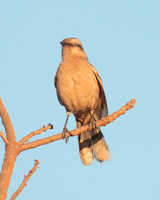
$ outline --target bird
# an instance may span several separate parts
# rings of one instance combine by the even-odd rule
[[[68,132],[67,125],[68,119],[71,113],[75,116],[76,122],[76,127],[78,128],[85,125],[92,125],[93,129],[85,132],[78,135],[78,139],[80,156],[82,163],[86,166],[91,164],[94,158],[100,162],[106,161],[110,160],[110,152],[106,142],[102,133],[100,129],[96,127],[96,121],[108,115],[108,110],[106,98],[103,86],[102,81],[95,67],[89,63],[88,58],[85,52],[79,39],[75,38],[67,38],[60,42],[62,46],[62,60],[60,63],[55,76],[54,81],[58,99],[61,105],[65,107],[67,115],[66,121],[64,126],[63,133]]]

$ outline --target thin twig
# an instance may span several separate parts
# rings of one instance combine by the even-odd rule
[[[52,129],[53,127],[53,125],[49,124],[46,126],[44,125],[43,127],[37,130],[32,132],[26,136],[22,138],[19,142],[19,144],[23,144],[28,141],[28,140],[34,136],[42,133],[43,132],[47,131],[48,129]]]
[[[5,143],[6,144],[10,143],[8,141],[8,140],[5,135],[1,130],[0,132],[0,136]]]
[[[120,116],[124,114],[125,114],[126,111],[134,107],[134,105],[136,102],[136,100],[135,99],[131,99],[131,101],[127,103],[127,104],[117,111],[110,115],[106,117],[101,120],[98,120],[96,123],[97,127],[104,126],[105,126],[110,123],[116,119]],[[20,150],[20,152],[23,151],[38,147],[39,146],[45,145],[52,142],[62,139],[63,139],[63,137],[62,133],[55,135],[42,139],[41,139],[21,145]],[[67,133],[66,135],[67,137],[79,135],[80,134],[87,131],[88,130],[92,130],[92,126],[90,126],[86,125],[88,126],[83,126],[79,128],[69,131],[71,133]]]
[[[29,179],[37,169],[38,167],[39,161],[35,159],[34,161],[35,161],[34,167],[29,171],[28,175],[24,177],[24,179],[22,183],[17,190],[12,196],[10,200],[15,200],[16,198],[21,192],[26,185],[26,184]]]

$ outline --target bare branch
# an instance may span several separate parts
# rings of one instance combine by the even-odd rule
[[[9,115],[2,102],[1,97],[0,100],[0,116],[5,129],[6,135],[6,137],[1,131],[1,136],[5,143],[5,155],[1,171],[0,176],[0,200],[2,200],[6,199],[7,195],[7,191],[9,186],[10,181],[14,166],[15,161],[18,154],[19,153],[18,148],[19,148],[17,144],[15,135],[12,123],[10,119]]]
[[[22,183],[17,190],[12,196],[10,200],[15,200],[16,198],[21,192],[26,185],[26,184],[29,179],[37,169],[38,167],[39,161],[35,159],[34,161],[35,161],[34,167],[29,171],[28,175],[24,177],[24,179]]]
[[[123,114],[125,114],[126,111],[134,107],[134,105],[136,102],[136,100],[135,99],[131,99],[131,101],[129,102],[124,106],[116,112],[106,117],[101,120],[96,121],[97,127],[104,126],[105,126],[113,121]],[[39,146],[47,144],[58,140],[63,139],[62,133],[55,135],[42,139],[36,141],[23,144],[20,148],[20,152],[23,151],[30,149],[35,148]],[[67,137],[78,135],[82,133],[87,131],[88,129],[91,130],[92,130],[92,127],[87,125],[88,126],[83,126],[77,129],[72,130],[72,131],[69,132],[71,133],[67,133]]]
[[[6,134],[8,141],[15,142],[16,140],[16,139],[12,123],[10,119],[9,115],[2,102],[1,97],[0,100],[0,114],[2,121],[3,124],[6,132]]]
[[[45,124],[43,127],[37,130],[32,132],[26,136],[21,139],[19,143],[19,144],[23,144],[28,141],[28,140],[34,136],[42,133],[43,132],[48,131],[46,130],[51,129],[54,127],[50,124],[49,123],[46,127]]]
[[[13,170],[15,161],[16,161],[17,156],[19,152],[19,147],[16,142],[15,144],[14,144],[9,141],[9,144],[4,146],[6,147],[5,150],[6,150],[4,159],[0,175],[0,200],[5,200],[7,197],[7,193],[9,185]]]
[[[134,105],[136,102],[136,100],[135,99],[131,99],[131,101],[127,103],[126,104],[126,105],[122,107],[122,108],[117,111],[112,113],[112,114],[97,122],[98,123],[97,125],[98,127],[103,126],[105,126],[113,121],[122,115],[123,115],[127,112],[126,111],[134,107]]]
[[[5,143],[8,144],[9,143],[8,140],[2,131],[0,131],[0,136]]]
[[[30,149],[53,142],[59,140],[63,138],[62,133],[55,135],[42,139],[31,142],[26,143],[27,141],[35,135],[39,134],[42,132],[52,128],[52,127],[53,126],[49,125],[31,133],[20,141],[20,143],[17,143],[16,140],[12,124],[8,114],[1,100],[0,98],[0,115],[2,119],[2,122],[5,128],[6,134],[6,138],[3,132],[0,132],[0,135],[5,142],[6,146],[5,144],[6,149],[5,156],[2,168],[0,175],[0,200],[5,200],[7,196],[7,192],[10,181],[14,166],[14,164],[18,155],[23,151]],[[124,106],[119,110],[111,115],[108,116],[103,119],[96,122],[97,126],[97,127],[104,126],[110,123],[121,115],[126,113],[125,112],[133,107],[136,101],[133,98],[131,101]],[[34,172],[37,168],[38,163],[33,168],[27,176],[22,183],[20,187],[16,192],[12,197],[11,200],[15,199],[16,197],[14,195],[18,195],[23,188],[30,177]],[[89,130],[87,129],[92,130],[92,126],[84,126],[77,129],[70,131],[71,134],[67,133],[67,137],[78,135]]]

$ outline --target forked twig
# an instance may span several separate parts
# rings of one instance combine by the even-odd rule
[[[0,132],[0,136],[5,143],[8,144],[9,143],[8,140],[5,135],[1,130]]]
[[[29,134],[21,139],[19,142],[19,144],[23,144],[28,141],[28,140],[34,136],[42,133],[43,132],[47,131],[48,129],[52,129],[53,127],[53,125],[49,124],[47,126],[43,125],[43,127],[35,131],[33,131]]]
[[[24,180],[23,181],[17,190],[12,196],[10,200],[15,200],[18,195],[19,195],[26,185],[26,184],[29,179],[37,169],[38,167],[39,161],[35,159],[35,161],[34,159],[35,163],[33,167],[29,172],[27,176],[24,176]]]

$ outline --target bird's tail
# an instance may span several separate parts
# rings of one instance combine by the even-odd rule
[[[99,127],[94,130],[85,132],[86,133],[81,133],[78,137],[79,143],[79,147],[80,155],[82,162],[84,165],[88,165],[91,164],[94,158],[94,157],[100,162],[107,161],[105,160],[110,160],[110,152],[108,147],[104,139],[104,137]],[[81,125],[81,124],[77,122],[77,127],[78,129]]]

